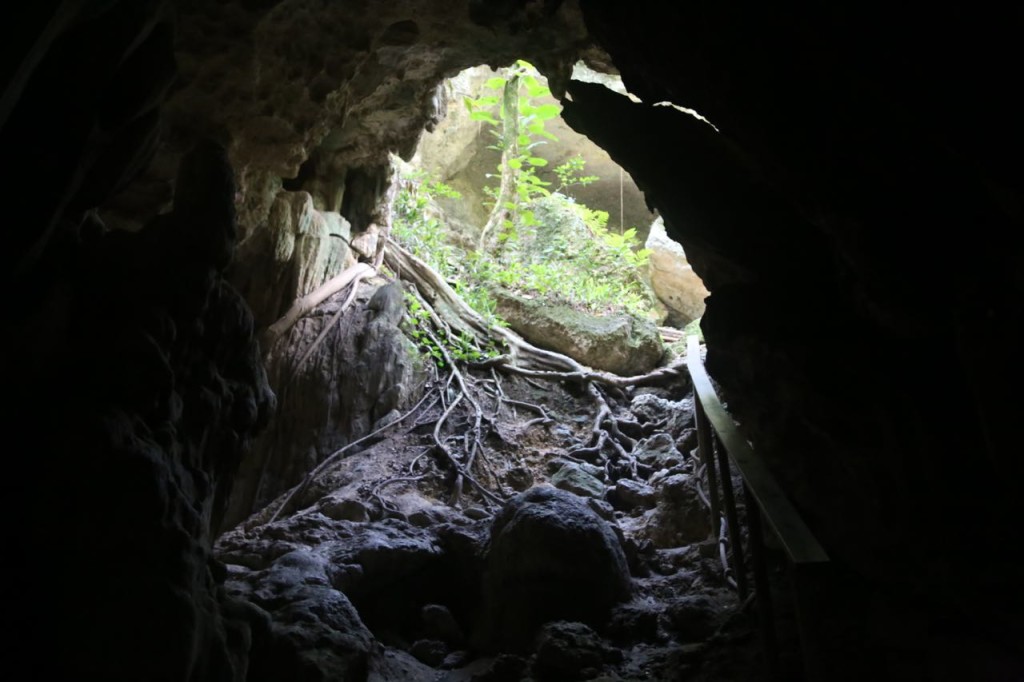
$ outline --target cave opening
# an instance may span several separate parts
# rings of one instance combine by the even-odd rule
[[[512,136],[521,145],[512,161],[495,139],[508,141],[509,71],[469,68],[441,84],[434,98],[445,109],[404,160],[392,151],[387,172],[346,172],[344,182],[333,181],[323,155],[309,158],[281,190],[309,197],[303,209],[333,228],[348,251],[339,278],[317,302],[268,326],[276,335],[263,337],[278,409],[265,434],[256,438],[236,485],[227,531],[217,540],[217,556],[234,570],[233,595],[252,599],[278,564],[306,565],[295,553],[329,556],[328,581],[345,595],[369,632],[408,665],[460,672],[503,665],[558,679],[614,670],[667,674],[684,643],[695,653],[680,670],[702,669],[709,680],[757,665],[759,646],[748,637],[753,624],[741,608],[707,501],[712,495],[697,458],[693,395],[682,367],[684,324],[698,324],[706,291],[632,180],[605,152],[562,122],[545,80],[523,61]],[[269,538],[314,530],[330,533],[331,541],[308,541],[255,573],[249,557]],[[625,283],[590,301],[577,289],[540,289],[536,278],[581,279],[591,288],[620,277]],[[533,185],[511,201],[500,194],[508,168],[537,167],[510,187]],[[504,209],[493,240],[494,260],[477,260],[489,220]],[[647,305],[640,313],[623,304],[643,286]],[[621,83],[577,65],[587,82]],[[653,263],[675,268],[674,282],[651,270]],[[535,114],[547,106],[549,127],[537,126]],[[635,238],[635,223],[644,223],[644,249]],[[604,239],[617,246],[599,252],[591,245]],[[383,209],[360,198],[384,196]],[[574,251],[589,259],[573,271]],[[618,213],[618,229],[605,227],[611,213]],[[791,652],[787,665],[799,669],[798,656]],[[788,630],[787,651],[797,647]]]
[[[433,679],[441,673],[495,679],[596,677],[748,680],[762,672],[746,611],[718,607],[735,602],[713,542],[660,548],[701,525],[683,511],[697,494],[687,464],[687,392],[674,386],[604,387],[605,420],[588,382],[499,372],[488,348],[465,348],[457,339],[480,330],[443,287],[404,255],[392,265],[436,290],[424,303],[454,303],[464,325],[408,325],[410,301],[378,275],[380,201],[391,185],[388,151],[411,159],[422,130],[437,123],[436,81],[473,64],[507,65],[521,55],[550,76],[567,122],[605,149],[635,178],[712,292],[700,326],[707,336],[707,365],[767,464],[842,571],[841,598],[820,614],[820,630],[835,633],[827,680],[1017,680],[1024,668],[1018,562],[1014,554],[1021,505],[1016,408],[1021,376],[1021,133],[1012,96],[1021,23],[1019,11],[934,7],[929,13],[848,3],[804,11],[695,4],[564,1],[340,3],[276,0],[111,2],[36,4],[4,25],[0,129],[5,206],[21,207],[2,253],[9,307],[3,323],[4,430],[9,440],[4,501],[12,559],[4,597],[23,625],[8,642],[8,667],[37,678],[134,680]],[[568,76],[579,59],[616,68],[641,103]],[[299,300],[348,269],[340,291],[297,315],[287,332],[272,328]],[[249,513],[281,497],[337,453],[271,523]],[[575,374],[577,368],[520,344],[518,357],[536,371]],[[664,100],[695,106],[716,124],[683,117]],[[505,486],[522,498],[509,508],[488,497]],[[535,486],[537,472],[565,477],[564,486]],[[667,524],[637,521],[681,504]],[[664,530],[648,547],[629,530]],[[617,444],[638,462],[616,469]],[[950,92],[971,107],[949,106]]]

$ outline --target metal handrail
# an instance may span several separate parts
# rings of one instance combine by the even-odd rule
[[[826,680],[819,649],[816,615],[819,608],[814,595],[820,591],[823,579],[827,580],[829,557],[805,523],[762,460],[758,458],[719,398],[701,359],[699,339],[692,335],[687,338],[687,366],[694,388],[694,408],[698,439],[698,450],[707,473],[712,520],[712,532],[719,538],[719,504],[717,487],[721,489],[732,558],[732,566],[741,600],[747,592],[743,548],[739,533],[730,463],[735,466],[742,479],[746,506],[746,514],[762,640],[769,670],[773,674],[778,674],[780,665],[775,637],[775,626],[765,559],[761,523],[763,517],[783,548],[793,571],[796,606],[805,671],[808,680]]]

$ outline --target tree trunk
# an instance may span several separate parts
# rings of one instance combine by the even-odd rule
[[[516,182],[519,170],[512,167],[511,162],[519,156],[519,111],[518,102],[519,76],[512,76],[506,83],[503,90],[502,123],[502,154],[500,166],[501,177],[497,197],[488,219],[481,232],[478,249],[481,253],[487,252],[487,236],[493,233],[507,220],[514,220],[515,208],[518,198],[516,190]]]

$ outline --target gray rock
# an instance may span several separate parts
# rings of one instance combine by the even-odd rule
[[[681,434],[683,430],[693,427],[693,404],[692,397],[686,397],[678,401],[670,400],[653,393],[646,392],[635,395],[631,402],[630,409],[640,422],[658,422],[665,420],[664,430],[669,433],[677,435]]]
[[[646,509],[650,509],[656,506],[658,497],[654,489],[649,485],[630,479],[619,479],[611,493],[610,498],[614,507],[620,510],[629,511],[639,507]]]
[[[597,478],[583,470],[578,464],[568,463],[561,467],[551,478],[550,483],[556,487],[573,493],[582,497],[589,497],[598,498],[603,497],[605,489],[603,483]]]
[[[491,516],[491,513],[482,507],[478,506],[471,506],[463,509],[463,514],[469,518],[475,520],[479,520],[487,518]]]
[[[347,294],[341,291],[297,323],[288,334],[287,341],[268,349],[267,370],[277,386],[287,383],[289,390],[273,421],[252,442],[232,493],[232,509],[226,520],[229,525],[238,522],[301,480],[305,474],[340,446],[349,443],[398,415],[409,405],[423,369],[413,347],[399,326],[405,310],[401,294],[379,292],[401,292],[396,286],[381,287],[371,296],[362,289],[337,325],[297,370],[298,362],[312,346],[333,317],[332,306],[339,306]],[[294,504],[295,508],[307,507],[328,491],[313,485]],[[326,421],[323,415],[336,415]]]
[[[225,585],[228,592],[247,593],[252,602],[268,614],[270,628],[260,633],[254,630],[254,649],[274,648],[280,656],[285,650],[305,667],[316,670],[321,679],[346,679],[364,664],[372,649],[373,637],[346,596],[331,585],[326,558],[307,550],[296,550],[280,556],[267,570],[245,574],[248,585],[237,585],[230,577]]]
[[[534,484],[534,480],[533,473],[527,467],[521,466],[516,466],[508,471],[505,476],[505,482],[513,489],[520,492],[526,490]]]
[[[601,499],[591,498],[587,498],[587,505],[599,516],[605,520],[613,523],[615,519],[615,511],[609,503]],[[613,525],[613,529],[616,533],[618,537],[622,538],[621,531],[617,526]]]
[[[353,673],[350,677],[342,678],[312,678],[316,679],[359,679],[368,682],[393,682],[397,680],[404,682],[434,682],[437,678],[437,669],[418,660],[411,654],[401,650],[389,647],[382,647],[378,645],[370,659],[368,670],[361,673]]]
[[[633,451],[633,456],[640,462],[655,469],[668,469],[682,465],[685,461],[684,457],[675,446],[672,436],[667,433],[659,433],[638,442]]]
[[[544,626],[537,639],[536,651],[532,666],[532,674],[539,682],[554,682],[591,679],[600,672],[605,662],[614,660],[621,657],[621,653],[605,644],[597,634],[585,624],[576,622],[553,622]]]
[[[694,642],[705,640],[714,633],[719,623],[720,617],[714,601],[705,595],[694,594],[679,597],[671,601],[666,608],[666,613],[669,624],[674,631],[683,641]]]
[[[646,536],[659,548],[677,547],[705,540],[710,535],[710,524],[708,514],[697,492],[694,478],[686,474],[675,474],[664,479],[658,489],[660,497],[657,507],[649,515],[645,530]]]
[[[579,467],[579,469],[596,478],[601,478],[604,474],[604,468],[598,465],[587,462],[577,461],[564,457],[555,457],[547,461],[546,468],[548,474],[552,475],[565,466],[572,465]]]
[[[498,312],[508,323],[510,327],[532,343],[569,356],[587,366],[625,376],[644,374],[656,368],[664,357],[665,349],[656,325],[651,321],[624,314],[605,315],[601,316],[579,311],[567,305],[552,304],[548,301],[529,299],[504,292],[497,292]]]
[[[663,219],[659,216],[651,225],[645,247],[651,250],[649,261],[649,270],[651,285],[658,298],[670,311],[668,323],[681,327],[704,314],[705,300],[709,293],[700,277],[696,275],[688,261],[681,245],[669,238],[666,232]]]
[[[472,677],[472,682],[523,682],[525,678],[524,674],[528,665],[528,661],[524,657],[507,654],[499,654],[490,663],[485,670]]]
[[[440,666],[448,653],[448,648],[444,641],[432,639],[422,639],[414,642],[410,649],[410,653],[418,660],[427,665],[434,667]]]
[[[698,446],[697,433],[696,428],[685,428],[677,435],[675,443],[677,449],[683,453],[690,453]]]
[[[346,499],[341,499],[333,497],[326,497],[319,504],[320,511],[326,516],[335,520],[344,520],[358,522],[365,522],[369,520],[370,516],[367,506],[360,500],[348,498]]]
[[[615,607],[607,628],[609,637],[615,642],[622,644],[633,643],[638,641],[649,642],[657,642],[665,637],[659,630],[659,624],[662,608],[659,604],[649,601],[635,600]]]
[[[465,642],[465,635],[449,609],[445,605],[435,604],[427,604],[421,610],[421,617],[424,629],[431,638],[438,639],[454,647],[461,647]]]

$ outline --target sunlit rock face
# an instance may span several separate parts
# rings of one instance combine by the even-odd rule
[[[668,309],[667,322],[682,327],[702,316],[705,306],[705,299],[709,293],[700,278],[689,263],[681,246],[667,235],[662,217],[658,217],[651,225],[644,247],[650,250],[648,274],[652,288],[660,301]]]
[[[569,68],[591,37],[605,49],[642,105],[595,86],[570,86],[566,117],[631,172],[712,293],[704,319],[710,365],[743,425],[846,576],[846,642],[858,642],[858,655],[839,659],[851,679],[873,679],[897,669],[904,679],[999,680],[1020,677],[1021,595],[1004,540],[1018,537],[1020,465],[1015,392],[1022,379],[1022,139],[1009,84],[1017,82],[1019,15],[931,9],[926,17],[848,3],[793,16],[769,6],[739,12],[705,4],[568,2],[113,2],[81,8],[39,3],[5,26],[0,142],[6,206],[30,208],[10,221],[2,256],[10,309],[4,317],[2,376],[15,405],[6,412],[10,493],[4,496],[10,546],[20,550],[5,596],[31,619],[13,641],[12,669],[30,665],[39,678],[243,680],[247,620],[224,614],[208,549],[243,444],[269,415],[271,405],[246,305],[259,295],[246,274],[274,264],[274,249],[257,248],[278,202],[305,191],[317,212],[338,214],[358,233],[371,222],[386,181],[386,151],[411,154],[420,131],[437,117],[436,83],[466,66],[526,58],[546,72],[561,95]],[[194,176],[191,192],[175,181],[182,157],[201,138],[217,142],[230,163],[201,161],[226,173]],[[648,106],[663,99],[698,109],[719,130],[670,108]],[[272,319],[290,301],[285,296],[259,303],[258,320]],[[90,208],[109,226],[140,228],[138,235],[105,233]]]

